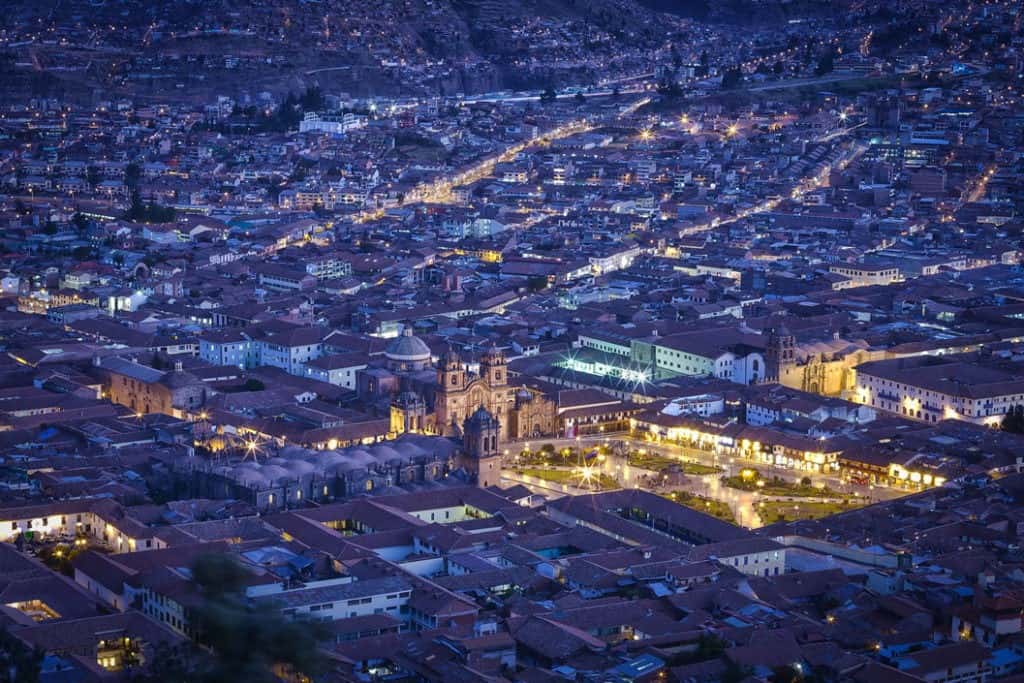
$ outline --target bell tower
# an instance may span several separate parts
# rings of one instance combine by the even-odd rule
[[[498,444],[500,425],[498,421],[491,413],[481,406],[463,423],[463,444],[466,468],[475,475],[478,486],[484,488],[500,484],[501,460]]]
[[[766,370],[764,380],[768,382],[779,382],[786,369],[796,363],[796,349],[795,338],[785,324],[780,321],[777,325],[773,325],[768,331],[768,335],[766,347]]]
[[[481,358],[480,363],[480,373],[490,387],[498,387],[507,385],[507,361],[503,353],[493,345]]]
[[[456,390],[462,390],[465,385],[465,373],[460,356],[454,349],[448,348],[442,356],[440,365],[438,371],[438,383],[445,391]]]

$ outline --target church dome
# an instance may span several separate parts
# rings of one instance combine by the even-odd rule
[[[431,351],[425,342],[413,335],[411,327],[406,326],[401,335],[390,343],[385,350],[385,356],[388,360],[407,363],[426,362],[431,359]]]
[[[487,409],[481,406],[465,421],[465,426],[475,426],[488,427],[492,425],[496,425],[497,421],[492,414]]]

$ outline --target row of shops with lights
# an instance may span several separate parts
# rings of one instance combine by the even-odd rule
[[[851,484],[884,486],[916,490],[942,485],[954,474],[959,464],[945,458],[928,456],[916,453],[891,453],[884,449],[850,450],[843,439],[818,438],[785,432],[764,426],[750,426],[734,421],[716,422],[688,416],[671,416],[653,411],[647,411],[630,418],[630,433],[633,437],[652,443],[706,451],[718,462],[738,460],[753,467],[763,465],[803,473],[836,474]]]
[[[755,463],[800,471],[825,473],[839,470],[839,453],[827,440],[786,433],[764,427],[746,425],[733,421],[722,423],[700,420],[687,416],[671,416],[650,411],[630,419],[630,432],[634,437],[653,442],[675,445],[707,451],[719,457],[738,458]]]

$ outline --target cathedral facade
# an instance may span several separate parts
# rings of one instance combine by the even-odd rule
[[[437,388],[434,399],[436,425],[440,433],[450,435],[457,432],[465,419],[482,406],[499,422],[499,441],[515,440],[555,434],[555,407],[553,402],[541,393],[509,383],[507,361],[499,350],[492,348],[481,357],[479,375],[468,374],[457,352],[449,351],[444,354],[437,370]]]
[[[388,345],[382,361],[372,362],[357,374],[357,390],[361,398],[379,405],[385,401],[389,412],[390,432],[394,437],[406,433],[431,434],[460,438],[464,421],[482,407],[489,412],[500,426],[498,435],[501,442],[557,435],[559,430],[556,403],[539,388],[509,379],[506,357],[498,348],[491,348],[479,359],[479,372],[473,373],[457,352],[449,348],[435,364],[430,348],[407,327],[402,334]]]

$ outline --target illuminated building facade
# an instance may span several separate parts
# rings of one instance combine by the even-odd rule
[[[108,394],[111,401],[127,407],[139,415],[161,413],[175,417],[182,418],[198,410],[205,402],[207,391],[204,383],[195,376],[183,371],[180,363],[169,373],[118,357],[97,358],[96,364],[107,375]]]
[[[934,423],[942,420],[956,419],[997,427],[1010,409],[1024,402],[1024,379],[998,367],[972,362],[973,357],[920,356],[870,362],[858,366],[852,400],[910,419]]]
[[[499,423],[499,441],[555,434],[555,407],[553,402],[542,394],[525,387],[517,388],[509,384],[506,358],[499,350],[492,348],[481,358],[479,375],[471,375],[465,369],[459,356],[452,350],[443,355],[437,374],[437,391],[435,397],[436,427],[441,434],[454,434],[464,420],[480,407],[486,408]]]

